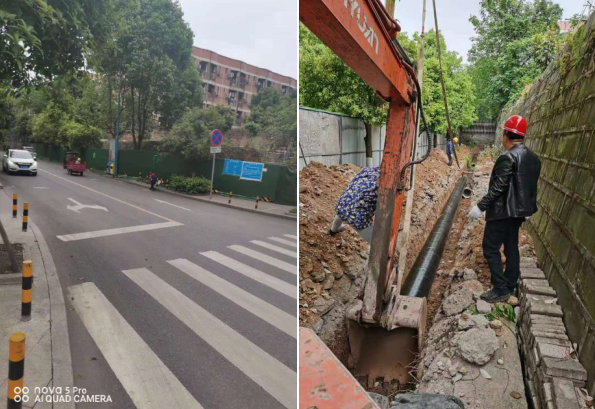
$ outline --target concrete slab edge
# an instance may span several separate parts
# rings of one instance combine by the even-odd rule
[[[64,297],[55,265],[47,243],[38,227],[29,218],[29,225],[36,239],[41,254],[47,279],[50,301],[52,368],[52,378],[53,386],[68,387],[72,390],[73,384],[73,374],[68,329],[65,302]],[[53,409],[75,409],[75,402],[62,402],[53,404]]]
[[[297,212],[296,215],[278,214],[260,211],[253,209],[241,207],[223,203],[214,202],[207,199],[182,193],[176,192],[175,191],[158,189],[157,192],[169,194],[187,198],[210,204],[234,209],[262,215],[280,218],[288,220],[297,220]],[[102,175],[96,172],[93,172],[101,176],[112,179],[118,181],[128,183],[134,185],[138,187],[146,187],[146,185],[141,183],[129,180],[117,178],[113,178],[108,175]]]
[[[10,273],[8,274],[1,274],[0,277],[0,285],[11,285],[20,284],[22,281],[22,275],[19,273]]]

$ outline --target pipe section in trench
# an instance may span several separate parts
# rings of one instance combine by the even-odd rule
[[[455,187],[441,215],[436,222],[425,244],[406,278],[401,291],[401,295],[416,297],[428,297],[431,288],[455,217],[457,209],[464,191],[467,185],[467,176],[462,176]]]

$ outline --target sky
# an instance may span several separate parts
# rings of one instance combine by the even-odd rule
[[[298,0],[253,0],[249,2],[242,0],[179,0],[186,19],[195,35],[194,45],[214,51],[225,56],[237,59],[297,79],[298,65]],[[478,15],[479,9],[479,0],[437,0],[439,26],[446,40],[448,48],[457,52],[466,61],[474,31],[469,19],[472,14]],[[400,21],[403,31],[410,35],[421,29],[422,0],[397,0],[395,8],[396,18]],[[574,14],[582,12],[584,0],[557,0],[564,10],[563,18],[568,18]],[[432,0],[427,0],[426,31],[434,27]]]
[[[472,24],[468,21],[470,16],[479,14],[479,0],[436,0],[437,6],[438,25],[445,38],[448,49],[456,51],[465,63],[467,59],[467,53],[471,46],[471,38],[475,35]],[[397,0],[395,6],[395,17],[399,20],[402,30],[410,35],[421,30],[422,6],[423,0]],[[568,18],[583,11],[584,0],[553,0],[563,8],[563,18]],[[425,32],[434,28],[434,18],[431,0],[427,0]]]
[[[202,1],[190,0],[179,0],[185,19],[189,24],[194,33],[194,46],[205,48],[227,57],[233,58],[297,79],[298,67],[298,0],[213,0]]]

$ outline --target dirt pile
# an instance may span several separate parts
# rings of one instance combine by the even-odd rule
[[[335,237],[328,234],[330,225],[335,216],[335,206],[339,197],[353,177],[359,172],[360,168],[350,164],[328,167],[316,162],[312,162],[300,172],[300,202],[299,206],[300,218],[299,224],[300,256],[300,325],[313,328],[318,332],[323,323],[321,318],[336,307],[353,300],[358,290],[353,285],[368,256],[368,244],[350,227]]]

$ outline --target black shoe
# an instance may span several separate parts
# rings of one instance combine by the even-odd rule
[[[511,295],[508,291],[508,288],[504,294],[501,292],[494,289],[492,289],[488,291],[481,294],[480,298],[485,301],[489,303],[494,303],[506,301],[510,296]]]
[[[330,228],[328,233],[330,236],[334,236],[340,232],[333,232]]]

